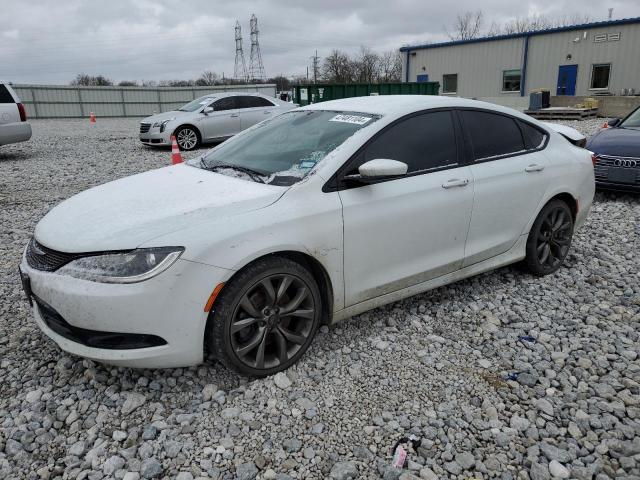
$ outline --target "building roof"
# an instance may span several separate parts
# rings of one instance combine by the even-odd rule
[[[545,29],[495,36],[477,38],[466,40],[460,40],[437,43],[405,46],[401,47],[399,51],[406,52],[416,50],[435,48],[476,43],[495,41],[553,33],[588,29],[611,26],[640,23],[640,17],[635,17],[616,20],[611,20],[587,23],[567,26]]]

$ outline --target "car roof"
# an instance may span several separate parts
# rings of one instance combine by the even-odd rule
[[[486,102],[461,98],[430,95],[384,95],[380,96],[365,96],[326,101],[301,107],[305,110],[328,110],[349,111],[381,115],[399,116],[427,109],[449,107],[469,107],[489,109],[499,111],[513,115],[520,112],[504,107]]]

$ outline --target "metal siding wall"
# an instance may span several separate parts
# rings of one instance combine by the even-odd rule
[[[437,81],[443,84],[443,74],[458,74],[458,96],[469,97],[496,97],[501,96],[508,97],[519,96],[519,92],[507,93],[502,94],[502,70],[521,69],[522,60],[523,38],[516,38],[490,42],[417,50],[415,56],[410,56],[410,81],[415,81],[418,74],[427,73],[430,81]]]
[[[272,84],[202,87],[159,87],[155,88],[137,87],[83,87],[32,85],[12,85],[25,107],[29,118],[64,118],[88,116],[91,111],[99,117],[145,116],[162,111],[173,110],[190,101],[203,95],[224,92],[255,92],[274,97],[276,93],[276,86]]]
[[[578,64],[578,71],[576,85],[576,95],[593,95],[599,91],[590,90],[592,64],[603,63],[611,63],[609,93],[620,94],[622,88],[634,88],[640,92],[640,64],[637,60],[640,46],[640,24],[630,24],[536,36],[531,38],[529,54],[531,74],[528,88],[549,88],[554,96],[556,90],[559,65]],[[620,41],[594,43],[594,35],[620,32]],[[572,55],[571,61],[566,59],[568,53]],[[577,38],[581,39],[577,43],[573,40]],[[583,38],[586,31],[587,39]]]

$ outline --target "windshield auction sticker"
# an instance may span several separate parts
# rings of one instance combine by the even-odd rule
[[[356,115],[338,114],[330,119],[329,121],[336,122],[340,122],[360,125],[364,125],[371,120],[371,117],[360,116]]]

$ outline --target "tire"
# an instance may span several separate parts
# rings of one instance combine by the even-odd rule
[[[321,295],[315,279],[307,269],[298,263],[286,258],[274,256],[258,260],[237,273],[223,288],[208,318],[207,324],[206,347],[209,353],[228,367],[242,374],[255,377],[267,376],[289,368],[302,356],[311,343],[319,325],[322,313]]]
[[[569,250],[572,240],[574,224],[572,213],[568,205],[563,200],[552,200],[543,208],[533,224],[527,240],[525,265],[530,272],[538,276],[543,276],[553,273],[559,269],[563,263]]]
[[[190,151],[195,149],[199,147],[201,143],[201,139],[198,131],[194,127],[188,126],[180,126],[174,133],[177,142],[180,150],[186,151]]]

